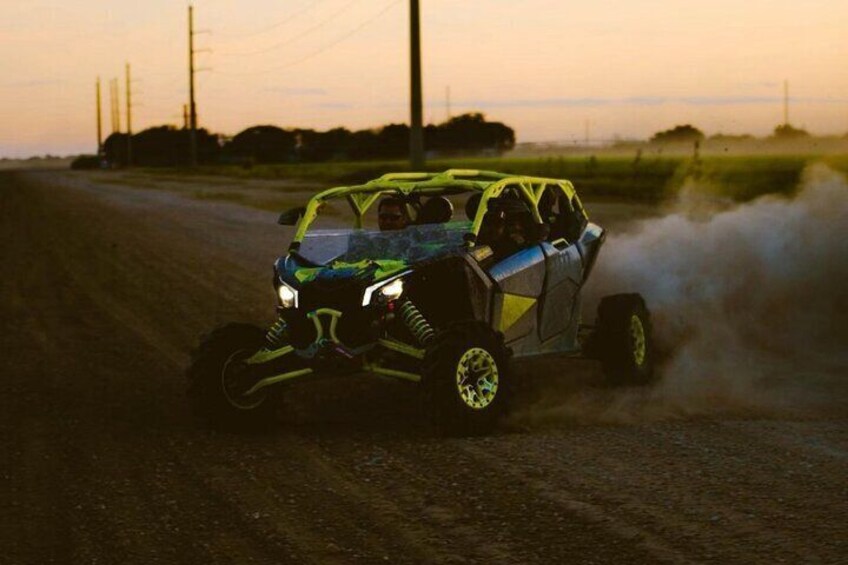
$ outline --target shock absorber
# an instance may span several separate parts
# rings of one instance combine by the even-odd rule
[[[421,344],[426,346],[434,337],[435,331],[426,319],[412,302],[408,300],[404,300],[400,306],[400,311],[401,317],[404,322],[413,335]]]
[[[287,325],[281,316],[269,329],[266,335],[266,340],[270,347],[277,348],[282,346],[287,332]]]

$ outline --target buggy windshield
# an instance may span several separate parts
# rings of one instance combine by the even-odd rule
[[[464,235],[470,231],[471,223],[464,221],[436,224],[411,225],[402,230],[392,231],[384,231],[361,229],[323,229],[311,230],[305,235],[298,253],[310,262],[321,265],[337,262],[353,263],[365,260],[399,260],[409,264],[457,253],[462,249]]]

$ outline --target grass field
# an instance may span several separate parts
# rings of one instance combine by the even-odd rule
[[[657,202],[674,195],[688,179],[694,178],[717,195],[743,201],[768,193],[789,194],[796,188],[803,170],[809,165],[821,162],[843,173],[848,173],[848,155],[832,156],[799,155],[795,156],[711,156],[695,159],[679,156],[601,156],[595,157],[501,157],[436,159],[428,162],[427,170],[439,171],[451,168],[485,169],[517,174],[570,179],[583,196],[602,197],[649,202]],[[176,180],[184,176],[206,175],[250,179],[301,179],[329,185],[358,184],[387,172],[410,170],[407,161],[358,161],[296,164],[259,165],[248,168],[237,166],[204,166],[200,170],[182,169],[149,169],[144,172]]]

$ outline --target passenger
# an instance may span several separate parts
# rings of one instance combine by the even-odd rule
[[[537,242],[531,235],[533,231],[533,219],[529,209],[523,201],[513,198],[498,198],[489,201],[486,215],[483,222],[478,240],[481,244],[490,246],[496,259],[499,260],[512,254]]]
[[[378,223],[380,231],[395,231],[405,229],[411,222],[405,202],[401,198],[395,197],[386,197],[381,200],[378,206]]]
[[[453,206],[449,199],[443,196],[433,196],[424,203],[418,215],[417,224],[439,224],[449,222],[453,216]]]

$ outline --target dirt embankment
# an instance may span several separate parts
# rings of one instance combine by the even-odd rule
[[[816,417],[772,410],[767,418],[742,411],[689,419],[634,417],[628,424],[609,425],[566,410],[540,422],[520,418],[511,427],[488,439],[432,440],[410,419],[415,401],[411,388],[374,381],[346,381],[301,389],[278,427],[261,436],[230,436],[205,430],[190,419],[184,406],[182,370],[197,334],[230,319],[267,323],[271,315],[270,265],[284,239],[271,213],[94,182],[82,176],[50,173],[0,175],[0,248],[5,274],[0,279],[1,460],[0,553],[8,563],[86,563],[477,562],[482,563],[739,562],[838,562],[845,559],[848,534],[848,425],[844,414]],[[526,405],[565,406],[581,397],[594,376],[590,366],[557,365],[531,377],[534,383],[523,399]]]

